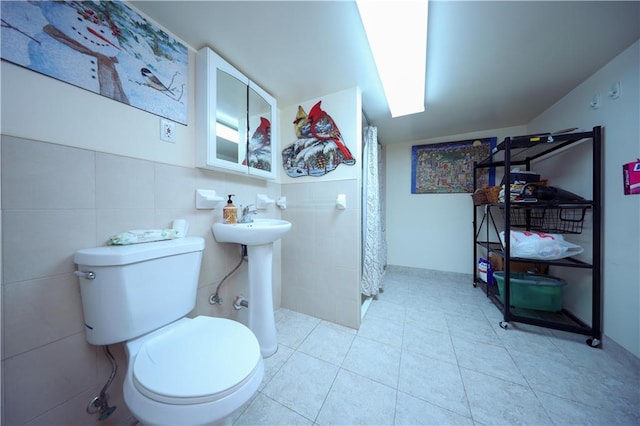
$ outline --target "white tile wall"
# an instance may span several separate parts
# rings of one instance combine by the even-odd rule
[[[10,425],[23,424],[40,414],[65,402],[79,393],[91,388],[97,380],[96,373],[96,356],[97,348],[86,344],[82,332],[73,335],[36,348],[17,356],[11,357],[3,361],[3,393],[4,401],[3,406],[6,413],[6,423]],[[88,417],[78,415],[78,420],[88,421]]]
[[[360,218],[357,179],[323,182],[311,182],[288,184],[282,186],[282,194],[287,197],[288,207],[282,214],[282,218],[291,221],[293,225],[292,231],[282,242],[283,275],[282,284],[282,306],[300,312],[353,328],[358,328],[360,319],[360,289],[359,285],[360,273]],[[338,194],[346,194],[347,206],[345,210],[335,209],[335,201]]]
[[[2,163],[3,209],[80,209],[93,208],[95,204],[95,167],[94,152],[51,144],[44,144],[33,141],[3,136],[3,159]]]
[[[280,185],[243,177],[153,162],[2,135],[2,312],[3,318],[2,373],[3,389],[2,398],[3,424],[98,424],[103,425],[130,424],[131,416],[122,399],[122,376],[126,368],[126,358],[121,344],[111,345],[119,365],[119,374],[109,390],[112,405],[119,406],[113,416],[104,423],[85,413],[85,407],[97,395],[109,376],[110,366],[101,349],[87,344],[85,339],[79,290],[72,256],[77,249],[103,245],[110,236],[130,229],[170,227],[175,218],[184,218],[190,222],[189,235],[205,237],[206,245],[201,270],[197,304],[193,314],[230,317],[246,323],[246,311],[234,311],[231,304],[235,295],[247,292],[246,262],[220,289],[225,305],[211,306],[207,300],[222,278],[239,262],[240,254],[238,245],[217,243],[209,230],[213,222],[221,220],[221,210],[195,210],[195,189],[214,189],[222,194],[234,193],[239,204],[255,203],[255,193],[265,193],[275,200],[280,196]],[[274,264],[274,303],[280,305],[280,246],[276,245]],[[264,215],[277,218],[280,212],[273,207]]]
[[[8,358],[38,347],[51,343],[61,338],[84,332],[80,293],[77,278],[72,274],[63,274],[50,277],[6,284],[4,289],[3,324],[4,340],[3,357]]]
[[[90,247],[96,245],[95,230],[95,212],[88,209],[11,209],[11,200],[6,196],[3,203],[3,276],[4,284],[57,275],[71,273],[75,268],[72,261],[72,255],[77,248]]]
[[[153,209],[155,205],[155,170],[154,163],[148,161],[116,156],[110,154],[96,153],[95,157],[96,171],[96,209]]]

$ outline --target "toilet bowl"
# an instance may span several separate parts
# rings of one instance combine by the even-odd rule
[[[238,322],[227,319],[204,316],[185,317],[194,308],[204,241],[202,238],[191,237],[165,241],[119,246],[109,246],[79,250],[74,257],[80,284],[87,342],[96,345],[107,345],[124,341],[127,357],[127,365],[123,388],[124,400],[131,412],[142,424],[182,426],[230,423],[235,412],[251,399],[256,392],[264,376],[264,364],[257,339],[249,328]]]
[[[232,320],[200,316],[193,319],[184,318],[153,333],[128,342],[124,345],[128,356],[128,366],[124,383],[124,399],[133,415],[142,423],[152,425],[158,424],[177,425],[224,424],[231,421],[231,416],[256,393],[264,375],[264,365],[257,339],[248,328]]]

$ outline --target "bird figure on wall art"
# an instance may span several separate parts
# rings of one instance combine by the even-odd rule
[[[252,136],[249,145],[249,151],[254,152],[261,149],[265,146],[270,144],[271,134],[271,125],[269,120],[264,117],[260,117],[260,124]]]
[[[289,177],[311,176],[316,177],[322,176],[334,170],[341,164],[354,165],[356,161],[344,143],[342,136],[334,120],[324,111],[320,107],[320,100],[312,108],[308,115],[299,104],[293,124],[296,140],[282,151],[282,162],[284,170]]]
[[[338,147],[344,158],[344,163],[350,165],[355,163],[355,160],[350,152],[344,143],[342,136],[334,120],[320,107],[322,101],[318,101],[311,109],[307,118],[310,124],[311,133],[317,140],[331,141]]]
[[[167,87],[154,75],[152,71],[145,67],[140,69],[141,74],[144,78],[147,85],[157,90],[162,91],[166,91],[172,93],[174,92]]]
[[[307,115],[303,108],[299,105],[295,120],[293,121],[295,134],[298,139],[311,138],[313,137],[311,130],[310,123],[308,119]]]
[[[249,142],[248,151],[248,155],[250,166],[262,169],[270,170],[271,151],[270,147],[271,141],[271,125],[269,120],[264,117],[260,117],[260,124],[253,134]],[[242,164],[246,166],[247,162],[246,157]]]

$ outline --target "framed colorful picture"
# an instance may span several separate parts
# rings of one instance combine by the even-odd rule
[[[1,48],[2,59],[65,82],[185,125],[187,124],[188,86],[188,51],[186,47],[148,20],[120,1],[1,1],[0,12],[2,17]]]
[[[438,193],[473,193],[473,170],[474,162],[478,162],[488,157],[495,146],[498,138],[492,137],[488,138],[424,145],[417,145],[412,147],[412,157],[411,192],[415,194]],[[479,186],[493,186],[495,182],[495,170],[491,168],[483,168],[477,170]]]

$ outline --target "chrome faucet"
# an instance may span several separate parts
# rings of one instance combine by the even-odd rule
[[[250,209],[250,207],[254,204],[250,204],[243,208],[241,218],[239,219],[239,223],[249,223],[253,222],[253,214],[257,213],[257,209]]]

